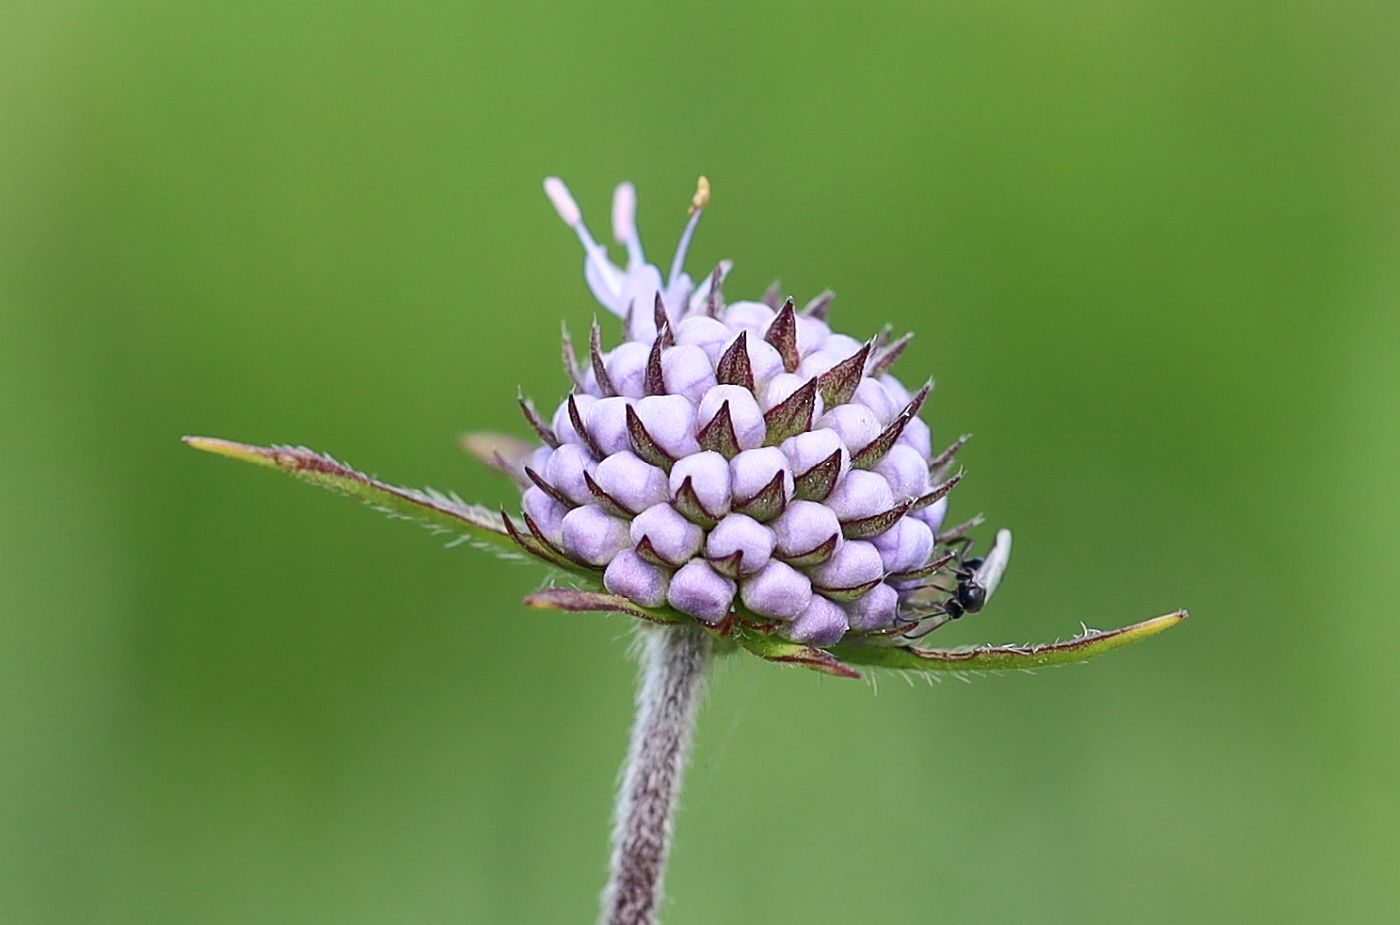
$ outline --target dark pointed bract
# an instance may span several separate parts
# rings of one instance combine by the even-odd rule
[[[650,436],[641,420],[632,406],[628,405],[626,409],[626,421],[634,452],[644,460],[669,472],[675,460]]]
[[[741,451],[733,425],[729,402],[726,400],[709,423],[700,429],[695,436],[702,449],[718,452],[727,459],[731,459]]]
[[[887,374],[912,339],[912,332],[902,336],[881,350],[872,363],[867,375],[877,378]]]
[[[839,449],[824,460],[805,472],[795,476],[794,497],[799,500],[824,501],[830,493],[841,473],[841,453]]]
[[[720,358],[716,366],[716,380],[720,384],[740,385],[752,392],[755,386],[747,346],[747,331],[742,331]]]
[[[912,509],[918,511],[936,502],[946,496],[964,477],[965,471],[961,470],[952,477],[940,483],[928,492],[918,498]]]
[[[575,391],[582,392],[587,390],[582,372],[579,367],[571,336],[566,324],[561,324],[561,351],[565,369]]]
[[[841,525],[844,536],[849,539],[864,539],[883,533],[904,517],[915,503],[915,499],[910,498],[903,501],[888,510],[866,517],[850,521],[844,521]]]
[[[707,530],[714,526],[720,519],[708,511],[701,502],[694,488],[692,477],[686,476],[672,503],[676,510],[689,520]]]
[[[833,290],[827,289],[814,298],[803,307],[802,314],[816,319],[825,321],[828,317],[829,309],[835,294]]]
[[[780,280],[774,280],[765,291],[761,299],[763,304],[776,311],[779,307],[781,303],[781,284]]]
[[[814,377],[764,414],[767,429],[765,444],[776,445],[791,437],[811,429],[814,415],[818,380]]]
[[[797,347],[795,312],[793,300],[789,298],[769,325],[763,338],[776,349],[781,357],[785,371],[791,373],[797,369],[800,359]]]
[[[819,377],[819,385],[826,408],[830,409],[850,401],[863,375],[865,364],[871,350],[871,343],[867,342],[854,354],[836,365]]]
[[[600,391],[604,397],[616,396],[617,392],[606,369],[601,346],[601,333],[596,317],[592,324],[590,332],[590,352],[591,362]]]
[[[588,431],[574,395],[569,395],[566,400],[570,422],[578,435],[585,443],[591,454],[596,458],[601,459],[604,455],[591,433]]]
[[[903,410],[877,437],[859,451],[852,455],[851,464],[853,468],[864,469],[872,468],[880,462],[895,444],[908,424],[918,413],[931,390],[932,382],[924,385]]]
[[[765,522],[774,518],[783,510],[787,501],[785,490],[785,473],[779,470],[766,486],[752,497],[733,506],[735,511],[745,514],[760,522]]]
[[[518,395],[518,402],[527,421],[535,432],[545,444],[552,448],[557,448],[561,443],[550,427],[543,422],[531,401],[522,395]]]

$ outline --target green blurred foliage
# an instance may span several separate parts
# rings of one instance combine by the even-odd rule
[[[946,631],[950,642],[1038,640],[1190,606],[1196,616],[1174,633],[1085,667],[938,685],[840,682],[735,657],[719,667],[704,711],[672,868],[667,925],[731,922],[1392,922],[1397,920],[1397,708],[1400,337],[1398,8],[1385,2],[702,4],[20,2],[0,7],[0,601],[0,921],[20,923],[591,922],[634,674],[621,619],[527,612],[517,603],[540,575],[440,541],[296,484],[188,452],[180,433],[307,443],[386,477],[500,503],[510,492],[456,450],[462,429],[518,429],[515,385],[548,403],[562,392],[557,324],[592,318],[576,245],[538,192],[543,174],[565,175],[601,233],[613,182],[638,182],[644,235],[660,253],[675,239],[697,173],[715,183],[692,267],[735,257],[730,295],[756,295],[776,274],[800,299],[833,285],[837,326],[861,335],[888,321],[920,335],[900,363],[906,378],[938,377],[928,416],[939,440],[975,431],[955,509],[1017,530],[1017,557],[993,609]]]

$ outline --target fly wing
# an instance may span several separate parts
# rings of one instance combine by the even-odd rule
[[[993,546],[986,556],[984,561],[975,574],[975,581],[985,589],[987,601],[991,598],[1001,580],[1009,561],[1012,543],[1011,531],[1004,528],[997,531]]]

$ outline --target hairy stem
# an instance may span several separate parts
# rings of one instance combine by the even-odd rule
[[[678,792],[693,730],[699,695],[711,656],[711,642],[703,630],[694,626],[644,627],[641,651],[641,675],[637,699],[637,711],[616,807],[610,878],[604,893],[602,922],[606,925],[653,925],[656,921]]]

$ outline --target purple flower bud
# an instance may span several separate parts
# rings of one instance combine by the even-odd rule
[[[927,562],[934,546],[934,536],[928,525],[919,519],[904,517],[884,532],[870,540],[878,551],[887,573],[905,572],[920,567]]]
[[[852,337],[842,334],[830,334],[823,346],[823,350],[837,354],[840,359],[845,359],[860,351],[864,344]]]
[[[845,444],[836,432],[826,428],[822,428],[793,436],[782,443],[780,448],[789,461],[791,469],[797,476],[807,472],[830,457],[833,452],[840,452],[841,456],[840,476],[844,476],[849,469],[850,455]]]
[[[762,446],[766,435],[766,423],[762,411],[752,393],[742,386],[734,385],[716,385],[705,392],[700,402],[696,418],[698,429],[703,429],[728,401],[730,418],[738,445],[742,449],[754,449]]]
[[[549,459],[553,452],[551,448],[547,446],[540,446],[533,451],[527,463],[535,472],[543,474],[546,471]]]
[[[795,642],[814,645],[829,645],[838,642],[846,632],[848,625],[846,613],[841,607],[819,594],[814,593],[807,607],[791,624],[787,635]]]
[[[764,490],[779,472],[783,473],[784,498],[792,498],[793,480],[791,469],[784,454],[776,447],[762,447],[743,451],[730,460],[732,495],[735,502],[742,502],[754,497]]]
[[[765,383],[774,376],[784,371],[782,358],[777,349],[756,334],[751,333],[746,338],[747,355],[755,384]],[[726,351],[737,339],[738,335],[733,335],[725,345]]]
[[[755,614],[787,620],[797,617],[808,607],[812,594],[810,580],[804,575],[782,561],[772,560],[756,573],[744,581],[740,587],[740,597],[746,607]]]
[[[593,476],[596,484],[613,499],[629,511],[641,511],[653,505],[667,501],[669,497],[669,484],[667,474],[659,468],[649,464],[630,451],[624,450],[607,457],[598,464]]]
[[[873,471],[881,475],[887,480],[893,496],[897,501],[920,496],[929,490],[928,469],[928,461],[912,447],[905,444],[897,443],[875,467]]]
[[[856,588],[881,578],[884,574],[883,564],[878,551],[873,544],[865,541],[849,540],[838,549],[828,561],[817,566],[811,572],[812,583],[819,589],[842,590]]]
[[[683,396],[675,395],[647,396],[635,403],[633,408],[647,432],[659,447],[673,458],[677,459],[698,452],[700,448],[695,438],[695,407]]]
[[[791,502],[772,525],[776,538],[776,551],[785,558],[804,557],[836,536],[836,543],[832,548],[832,552],[843,543],[840,526],[836,514],[824,504],[805,500]]]
[[[916,416],[909,420],[898,441],[912,447],[926,459],[931,457],[931,436],[929,427],[923,420]]]
[[[706,557],[715,561],[726,560],[738,553],[740,557],[738,568],[739,574],[750,574],[765,566],[769,561],[775,546],[775,532],[747,515],[732,513],[719,522],[709,533],[705,546]]]
[[[644,540],[649,540],[653,551],[665,562],[676,565],[686,562],[699,552],[704,536],[700,528],[685,518],[666,502],[654,505],[641,512],[631,521],[630,536],[633,544],[640,546]]]
[[[690,478],[692,487],[700,503],[708,513],[717,518],[723,517],[729,510],[731,495],[731,479],[729,461],[716,451],[703,451],[685,457],[677,461],[670,472],[669,485],[672,499],[678,496],[686,480]]]
[[[551,456],[543,474],[544,478],[560,492],[576,504],[587,504],[594,500],[592,493],[584,478],[585,472],[591,475],[596,471],[597,466],[588,450],[575,443],[566,443],[555,449]]]
[[[898,612],[899,596],[897,591],[888,584],[881,583],[846,607],[851,627],[864,630],[881,629],[892,625]]]
[[[522,499],[522,507],[524,511],[549,540],[557,545],[562,542],[562,520],[569,509],[538,487],[531,485],[524,493]]]
[[[894,375],[886,374],[879,379],[894,404],[901,409],[906,406],[912,398],[912,394]]]
[[[939,532],[946,516],[949,498],[945,496],[914,515],[928,525],[935,535]]]
[[[609,515],[596,505],[587,505],[570,510],[564,517],[562,523],[562,544],[565,551],[583,561],[596,566],[605,566],[620,551],[629,545],[628,523]]]
[[[807,355],[821,348],[831,333],[828,325],[823,321],[817,318],[799,314],[796,318],[797,345],[800,355]]]
[[[791,373],[780,373],[771,379],[764,390],[762,406],[765,412],[782,403],[809,382],[810,378]],[[812,414],[814,420],[822,415],[824,408],[822,397],[819,390],[815,397],[815,405]]]
[[[680,568],[672,577],[666,598],[673,608],[708,623],[720,623],[729,612],[736,589],[735,583],[716,572],[705,560],[695,559]]]
[[[646,394],[645,383],[646,365],[650,355],[650,348],[648,344],[629,340],[620,344],[608,354],[605,365],[610,380],[615,390],[619,395],[631,398],[641,398]]]
[[[663,350],[661,359],[663,381],[666,393],[682,395],[692,402],[699,402],[706,391],[715,385],[716,381],[712,362],[701,347],[693,345],[677,345]]]
[[[872,471],[853,469],[840,479],[824,503],[844,522],[862,519],[888,510],[894,506],[894,499],[888,483],[883,476]]]
[[[573,425],[566,400],[560,404],[552,420],[552,430],[561,443],[570,444],[586,445],[586,441],[576,430]],[[591,395],[580,394],[573,396],[581,418],[586,421],[589,411],[598,398]]]
[[[626,420],[626,409],[632,400],[619,396],[602,398],[594,402],[585,414],[581,411],[587,430],[600,450],[605,456],[624,451],[630,451],[632,446]]]
[[[837,433],[849,450],[853,453],[865,447],[881,433],[883,426],[877,417],[865,406],[857,404],[844,404],[829,410],[817,423],[817,427],[829,428]]]
[[[625,597],[641,606],[656,607],[666,603],[669,575],[667,570],[643,560],[633,549],[624,549],[616,554],[605,570],[603,578],[604,586],[612,593]]]
[[[808,378],[820,375],[827,372],[849,356],[849,354],[841,355],[824,347],[805,355],[801,361],[797,371],[798,375]]]
[[[882,426],[892,420],[903,408],[908,403],[896,404],[882,384],[876,380],[868,377],[862,379],[858,385],[852,398],[852,402],[864,406],[873,413]]]
[[[731,333],[740,329],[761,335],[768,327],[775,315],[775,311],[760,302],[739,301],[729,305],[724,314],[724,322],[730,329]]]
[[[724,323],[707,315],[692,315],[679,322],[673,333],[677,345],[691,345],[700,347],[705,353],[712,366],[717,362],[733,333]]]

